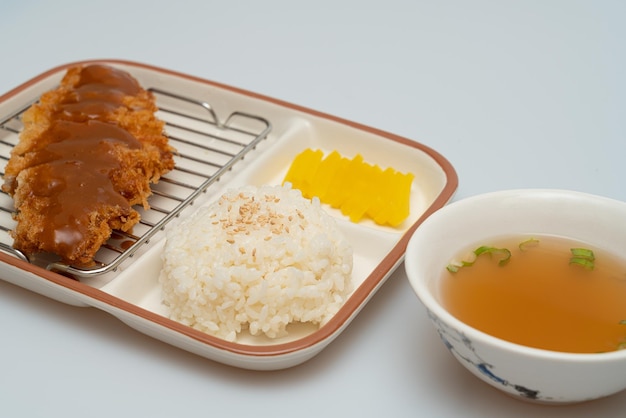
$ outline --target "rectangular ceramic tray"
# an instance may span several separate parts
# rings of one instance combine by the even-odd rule
[[[132,74],[146,88],[155,91],[162,117],[168,121],[167,132],[179,149],[200,140],[193,137],[210,135],[210,142],[226,141],[217,150],[191,151],[193,163],[178,156],[176,165],[184,170],[172,176],[181,176],[163,187],[167,193],[181,178],[184,182],[194,177],[185,166],[189,164],[199,171],[207,170],[206,178],[197,180],[191,198],[194,204],[186,207],[175,217],[172,208],[156,211],[156,219],[150,220],[152,213],[144,214],[147,223],[138,227],[146,230],[131,238],[131,254],[116,262],[119,244],[112,243],[109,249],[112,267],[96,274],[76,272],[51,264],[24,260],[9,251],[0,252],[0,278],[67,304],[100,309],[111,314],[134,329],[182,349],[225,364],[248,369],[269,370],[291,367],[308,360],[321,351],[341,333],[403,260],[405,249],[411,234],[429,215],[446,204],[452,197],[458,184],[456,171],[444,157],[429,147],[405,138],[285,102],[214,82],[134,62],[112,60],[98,62],[118,67]],[[322,149],[325,153],[335,150],[350,158],[359,152],[366,161],[416,175],[411,188],[411,212],[409,218],[397,228],[379,226],[366,220],[357,224],[349,222],[340,212],[325,206],[349,239],[354,249],[353,292],[338,313],[321,328],[303,324],[289,326],[289,336],[273,340],[243,333],[236,342],[228,342],[170,320],[166,308],[161,302],[161,290],[158,282],[164,238],[163,229],[176,228],[177,222],[199,206],[212,202],[228,189],[245,185],[280,184],[293,158],[306,148]],[[19,137],[19,113],[44,92],[55,87],[70,66],[96,61],[68,64],[49,70],[0,97],[0,145],[5,148],[0,154],[4,159]],[[0,216],[0,229],[11,229],[10,209]],[[196,121],[197,131],[179,125],[178,118]],[[233,135],[247,137],[232,150],[228,150]],[[170,205],[160,189],[155,207]],[[11,238],[5,230],[0,240],[10,247]],[[2,205],[11,205],[10,197],[4,195]],[[186,195],[174,202],[185,200]]]

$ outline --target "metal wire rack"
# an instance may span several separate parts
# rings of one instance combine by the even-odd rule
[[[53,255],[49,254],[28,256],[12,246],[10,231],[16,224],[11,215],[14,211],[13,200],[5,193],[0,191],[0,250],[34,264],[75,277],[93,277],[114,271],[126,260],[131,257],[168,223],[178,215],[239,161],[269,135],[272,128],[271,123],[263,117],[243,112],[236,111],[221,120],[212,106],[208,102],[178,95],[167,91],[151,88],[159,107],[158,115],[166,124],[166,133],[171,143],[176,149],[175,168],[152,187],[153,195],[149,198],[150,209],[136,208],[142,219],[130,233],[115,230],[107,243],[103,245],[96,255],[94,267],[85,268],[64,264]],[[21,116],[30,105],[0,121],[0,167],[4,167],[10,156],[11,149],[17,144],[22,127]]]

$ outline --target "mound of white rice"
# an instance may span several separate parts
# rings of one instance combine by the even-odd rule
[[[325,323],[339,310],[351,289],[351,277],[353,258],[352,248],[337,227],[333,218],[322,209],[317,199],[311,201],[302,197],[300,191],[280,186],[263,186],[259,188],[249,186],[236,190],[227,191],[216,203],[195,212],[192,216],[167,232],[161,277],[164,302],[170,307],[170,318],[233,342],[241,330],[248,329],[252,335],[265,335],[271,338],[285,336],[288,323],[297,322]]]

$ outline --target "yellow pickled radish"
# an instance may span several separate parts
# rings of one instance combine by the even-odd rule
[[[367,215],[374,220],[374,222],[381,225],[386,224],[389,217],[390,205],[394,192],[393,183],[395,179],[395,175],[396,171],[392,168],[387,168],[379,174],[379,182],[380,186],[377,192],[374,201],[368,210]]]
[[[358,184],[362,176],[361,171],[363,162],[363,158],[361,155],[357,154],[349,163],[345,171],[344,176],[341,180],[343,183],[343,190],[340,198],[338,207],[340,207],[345,215],[349,215],[349,212],[343,209],[346,203],[351,201],[356,198],[358,199],[361,193],[358,189]],[[350,206],[349,202],[347,206]]]
[[[321,202],[329,204],[332,208],[339,208],[344,198],[345,188],[350,186],[348,172],[351,160],[343,157],[337,162],[337,168],[333,176],[330,184],[325,195],[319,197]]]
[[[352,222],[359,222],[366,213],[372,202],[372,198],[376,193],[376,177],[375,168],[369,164],[364,163],[361,156],[357,156],[353,161],[355,163],[353,175],[351,179],[351,188],[347,194],[346,198],[341,207],[341,212],[345,215],[349,217]]]
[[[405,174],[397,172],[395,176],[395,180],[393,184],[394,190],[392,204],[387,223],[393,226],[397,226],[403,222],[408,216],[410,212],[410,188],[414,177],[411,173]]]
[[[315,184],[315,177],[324,154],[321,150],[316,150],[308,149],[297,155],[289,169],[283,182],[287,182],[291,183],[293,188],[299,189],[306,198],[312,198],[311,191],[312,184]]]
[[[307,164],[306,162],[310,154],[313,150],[308,149],[303,152],[297,155],[294,159],[284,179],[283,183],[287,182],[291,183],[293,187],[300,187],[302,183],[301,179],[304,174],[304,172],[307,168]]]
[[[307,163],[309,167],[309,170],[307,170],[306,174],[303,178],[303,189],[307,190],[307,194],[302,194],[309,199],[313,197],[312,190],[315,183],[316,183],[317,173],[321,164],[324,154],[320,149],[310,156],[310,159]]]
[[[318,196],[322,200],[332,186],[331,186],[338,171],[341,167],[343,157],[336,151],[333,151],[321,161],[317,171],[317,175],[315,181],[311,187],[311,192],[314,196]],[[349,160],[345,159],[346,163]]]
[[[401,173],[390,167],[383,169],[377,165],[368,164],[359,153],[351,159],[342,156],[335,150],[325,157],[322,151],[308,148],[295,157],[285,177],[284,182],[290,182],[293,188],[299,189],[306,198],[317,196],[321,202],[339,210],[353,222],[358,222],[366,216],[379,225],[399,226],[410,214],[410,192],[414,175],[410,173]]]

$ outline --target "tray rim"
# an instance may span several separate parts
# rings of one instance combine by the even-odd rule
[[[43,72],[0,96],[0,105],[32,86],[73,66],[94,64],[121,65],[160,73],[215,87],[312,116],[331,121],[396,142],[421,151],[428,155],[442,169],[446,180],[444,186],[431,204],[422,214],[403,234],[393,247],[349,298],[338,312],[323,326],[313,333],[294,341],[269,345],[252,345],[226,341],[182,324],[88,285],[59,274],[28,263],[0,251],[0,262],[35,275],[51,283],[90,299],[96,300],[102,303],[135,316],[219,350],[255,358],[281,356],[311,348],[320,344],[338,334],[356,315],[388,277],[403,261],[408,242],[414,231],[433,213],[448,203],[453,197],[458,187],[458,174],[450,162],[441,154],[425,144],[376,128],[279,99],[200,77],[143,63],[120,59],[91,59],[71,62],[57,66]],[[95,304],[80,300],[93,307],[98,308]]]

